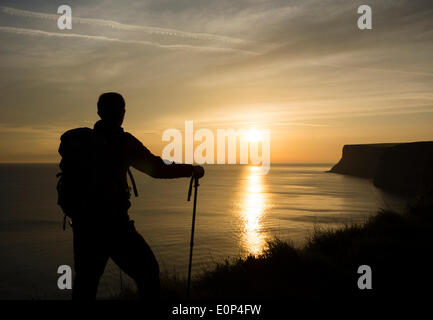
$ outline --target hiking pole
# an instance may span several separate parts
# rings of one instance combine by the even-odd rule
[[[198,182],[199,178],[198,178],[193,175],[191,178],[189,188],[187,201],[190,201],[192,191],[193,181],[194,183],[194,201],[193,208],[192,225],[191,234],[190,247],[189,264],[188,269],[187,290],[187,298],[189,298],[190,291],[191,271],[192,261],[193,249],[194,241],[195,219],[196,215],[197,193],[199,184]]]

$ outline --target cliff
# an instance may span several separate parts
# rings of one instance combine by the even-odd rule
[[[417,142],[413,143],[400,144],[386,150],[379,159],[379,163],[373,181],[376,186],[393,192],[410,195],[424,195],[427,193],[431,193],[433,185],[433,142]]]
[[[372,144],[358,145],[344,145],[343,150],[342,159],[329,171],[331,172],[350,175],[372,179],[374,184],[378,187],[393,192],[406,195],[422,195],[426,193],[430,193],[433,188],[433,142],[415,142],[412,143]]]
[[[355,176],[367,178],[374,178],[379,162],[381,156],[385,150],[396,145],[397,144],[360,144],[358,145],[345,145],[343,148],[342,157],[340,160],[330,171],[331,172]]]

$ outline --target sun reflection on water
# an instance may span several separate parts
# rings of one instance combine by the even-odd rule
[[[242,197],[240,211],[243,229],[241,236],[241,247],[250,254],[257,255],[263,252],[266,244],[266,240],[263,231],[263,221],[265,210],[264,185],[263,180],[263,176],[260,171],[259,167],[250,166],[245,169],[247,169],[245,181],[242,187]]]

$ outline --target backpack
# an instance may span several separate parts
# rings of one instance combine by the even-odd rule
[[[59,165],[61,171],[56,176],[58,180],[56,188],[58,196],[57,203],[61,208],[64,214],[63,225],[63,229],[65,229],[67,216],[72,219],[75,213],[80,211],[90,204],[100,188],[100,181],[104,181],[103,178],[106,173],[98,167],[99,156],[103,155],[108,145],[104,138],[94,134],[93,129],[87,128],[77,128],[66,132],[60,137],[61,142],[58,151],[62,158]],[[128,172],[134,192],[135,196],[138,196],[136,185],[131,172],[128,167]]]

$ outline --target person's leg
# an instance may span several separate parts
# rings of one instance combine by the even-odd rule
[[[133,221],[130,221],[127,227],[115,237],[113,244],[110,248],[110,256],[117,265],[136,282],[137,288],[141,299],[148,302],[153,302],[159,300],[160,290],[159,267],[158,263],[150,247],[139,233],[135,229]]]
[[[105,266],[108,260],[108,251],[106,250],[102,236],[95,234],[96,230],[90,226],[84,226],[74,223],[73,228],[74,263],[75,273],[72,295],[72,300],[95,300],[98,286],[100,278],[104,272]]]

